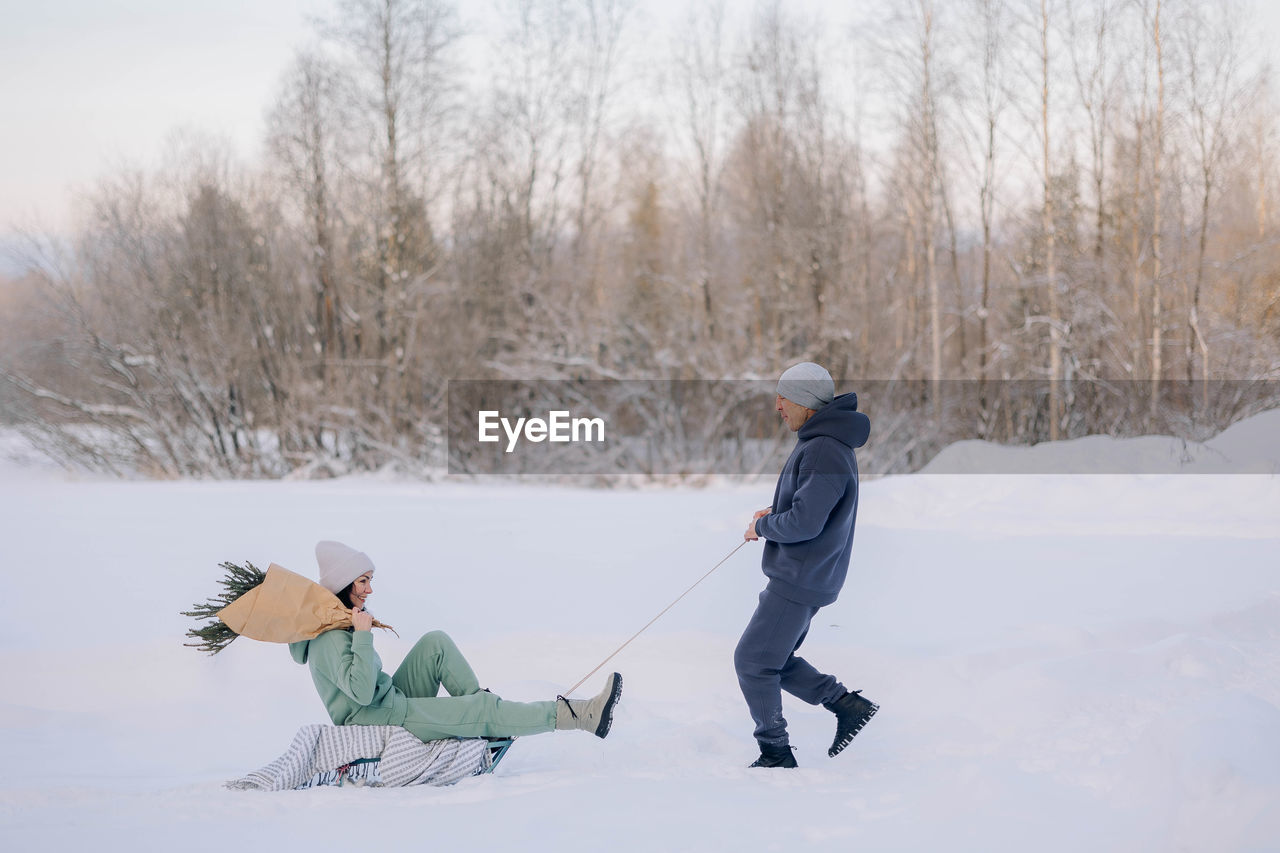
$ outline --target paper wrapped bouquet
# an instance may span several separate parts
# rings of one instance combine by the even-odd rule
[[[314,581],[272,563],[265,573],[248,561],[244,567],[225,561],[219,566],[228,572],[219,583],[225,588],[223,593],[181,614],[207,623],[187,631],[187,636],[197,641],[184,644],[212,654],[219,652],[239,635],[266,642],[289,643],[313,638],[330,629],[351,627],[352,612],[331,592]],[[376,627],[394,630],[375,619],[373,623]]]

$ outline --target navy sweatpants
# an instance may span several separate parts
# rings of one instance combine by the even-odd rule
[[[780,691],[785,690],[800,699],[814,705],[834,701],[846,692],[844,686],[832,676],[824,674],[795,654],[806,637],[812,619],[820,608],[796,603],[766,589],[759,595],[759,603],[735,650],[734,662],[740,686],[755,724],[755,737],[762,745],[781,746],[789,744]]]

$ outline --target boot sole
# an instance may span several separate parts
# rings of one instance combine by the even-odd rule
[[[870,708],[843,740],[834,743],[828,752],[829,757],[834,758],[850,745],[853,740],[856,736],[875,715],[879,709],[878,705],[871,703]]]
[[[603,738],[607,736],[611,727],[614,709],[621,696],[622,686],[622,676],[618,673],[613,673],[614,684],[611,693],[602,710],[600,723],[594,733],[598,737]]]

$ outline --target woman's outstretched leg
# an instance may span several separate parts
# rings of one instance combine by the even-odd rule
[[[451,737],[503,737],[535,734],[560,729],[574,729],[586,731],[602,738],[610,731],[614,709],[621,695],[622,683],[620,674],[614,673],[605,680],[604,689],[592,699],[572,700],[558,698],[554,701],[528,703],[507,701],[483,691],[465,696],[409,699],[404,727],[423,741]]]
[[[552,731],[556,726],[556,701],[522,703],[503,700],[491,693],[482,691],[467,695],[432,698],[410,698],[404,727],[423,741],[445,738],[500,737],[528,735]]]

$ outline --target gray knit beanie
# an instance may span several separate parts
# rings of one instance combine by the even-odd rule
[[[338,593],[366,572],[374,571],[374,565],[367,555],[339,542],[326,540],[318,542],[315,547],[316,558],[319,566],[319,583],[331,592]]]
[[[804,362],[792,366],[783,373],[777,384],[777,394],[792,402],[813,410],[821,409],[834,399],[834,382],[828,371],[820,365],[810,362]]]

